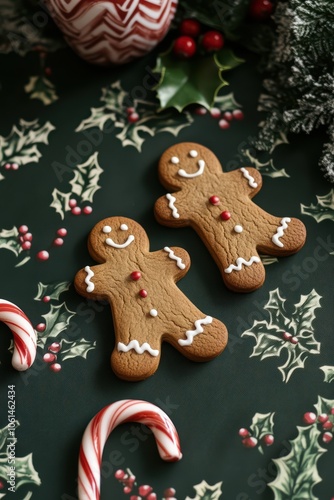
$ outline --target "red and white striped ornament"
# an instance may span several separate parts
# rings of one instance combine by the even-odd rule
[[[121,400],[104,408],[91,420],[86,429],[83,436],[80,450],[78,476],[78,500],[100,500],[100,487],[101,463],[104,445],[113,429],[120,424],[130,422],[138,422],[148,426],[153,432],[161,458],[166,461],[176,461],[182,458],[178,434],[171,420],[161,409],[154,405],[145,401],[139,400]]]
[[[102,65],[121,64],[128,62],[135,58],[142,56],[154,48],[163,38],[167,32],[176,10],[178,0],[94,0],[45,0],[53,18],[64,34],[66,40],[79,56],[89,62]]]
[[[13,303],[3,299],[0,299],[0,321],[6,324],[10,329],[14,338],[14,347],[12,359],[12,366],[19,371],[23,371],[29,368],[35,360],[37,347],[37,337],[34,329],[31,323],[23,311]]]

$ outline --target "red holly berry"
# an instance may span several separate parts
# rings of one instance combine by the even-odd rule
[[[81,213],[81,208],[77,206],[75,206],[71,209],[71,213],[74,215],[80,215]]]
[[[203,115],[207,114],[207,109],[205,107],[201,106],[195,109],[195,113],[198,115]]]
[[[67,231],[66,228],[61,228],[57,230],[57,235],[61,237],[65,237],[67,235]]]
[[[232,113],[233,118],[237,120],[243,120],[244,118],[244,113],[240,110],[236,109],[238,110],[234,110]]]
[[[12,163],[11,166],[12,170],[18,170],[19,169],[19,165],[16,163]]]
[[[61,348],[61,344],[57,342],[53,342],[48,348],[48,350],[54,353],[58,353],[59,352]]]
[[[130,498],[130,500],[142,500],[140,496],[135,495],[131,495]]]
[[[318,420],[320,423],[324,423],[327,422],[329,417],[328,416],[326,413],[323,413],[318,416]]]
[[[196,38],[197,37],[199,36],[201,30],[201,26],[199,22],[195,19],[184,19],[181,23],[179,29],[181,34],[184,35]]]
[[[50,296],[44,296],[42,299],[43,302],[46,303],[50,302],[51,298]]]
[[[299,341],[297,337],[293,336],[290,340],[291,344],[295,345],[298,344]]]
[[[94,209],[90,206],[85,206],[82,211],[83,211],[84,214],[87,215],[91,214],[93,210]]]
[[[220,50],[224,45],[224,39],[223,35],[219,32],[214,30],[210,31],[209,31],[203,35],[201,42],[202,47],[208,52],[212,52]]]
[[[44,353],[43,360],[47,363],[53,363],[57,358],[54,354],[50,353],[46,353],[45,355]]]
[[[27,233],[28,231],[28,226],[26,225],[21,225],[18,229],[19,233],[23,235]]]
[[[54,372],[59,372],[61,369],[62,368],[60,364],[58,363],[54,363],[52,364],[51,364],[49,368]]]
[[[251,2],[249,8],[249,13],[252,18],[256,20],[264,20],[268,18],[272,14],[274,7],[273,3],[269,0],[251,0]]]
[[[151,486],[147,485],[143,485],[139,487],[138,490],[140,496],[145,497],[150,493],[152,492],[153,488]]]
[[[230,127],[230,123],[226,120],[225,119],[221,119],[218,124],[221,129],[225,130],[229,128]]]
[[[135,108],[133,107],[128,107],[126,110],[127,114],[129,115],[135,112]]]
[[[248,437],[242,440],[242,444],[246,447],[251,448],[253,448],[257,446],[258,440],[254,437]]]
[[[126,494],[128,494],[132,491],[132,487],[126,486],[123,488],[123,492]]]
[[[36,330],[39,332],[44,332],[46,328],[46,324],[44,323],[40,323],[36,326]]]
[[[231,112],[227,111],[226,111],[223,116],[225,120],[230,121],[234,120],[233,119],[233,114]]]
[[[317,416],[312,412],[308,412],[303,415],[303,419],[304,423],[309,424],[314,424],[316,422],[317,418]]]
[[[265,435],[262,439],[263,443],[267,446],[271,446],[274,442],[274,436],[270,434]]]
[[[157,496],[156,493],[152,492],[153,493],[149,493],[146,497],[146,500],[157,500]],[[173,500],[171,497],[169,500]]]
[[[52,69],[50,67],[46,67],[45,70],[44,69],[46,75],[49,76],[52,74]]]
[[[135,112],[132,113],[128,115],[128,119],[129,123],[134,123],[138,121],[139,119],[139,114]]]
[[[327,430],[331,430],[333,428],[334,424],[332,422],[328,420],[329,421],[324,422],[322,426],[323,429]]]
[[[333,439],[333,434],[330,432],[325,432],[322,437],[323,442],[328,443]]]
[[[115,472],[114,477],[119,480],[122,480],[126,474],[125,474],[124,470],[120,469]]]
[[[77,205],[77,201],[74,199],[70,199],[69,202],[69,207],[72,208],[76,206]]]
[[[10,170],[11,168],[11,164],[10,163],[6,163],[4,166],[4,167],[6,170]]]
[[[238,433],[239,435],[240,436],[244,438],[248,437],[249,435],[249,431],[245,428],[240,428]]]
[[[194,39],[188,36],[179,36],[175,41],[173,47],[173,53],[179,57],[188,58],[193,57],[196,51],[196,43]]]
[[[292,337],[292,335],[290,333],[286,332],[284,332],[283,335],[283,339],[286,341],[290,341]]]
[[[31,247],[31,242],[29,241],[24,241],[21,246],[22,249],[25,250],[29,250]]]
[[[27,232],[27,233],[23,235],[23,240],[26,241],[32,241],[33,237],[31,233]]]
[[[163,495],[164,498],[171,498],[175,496],[176,492],[177,491],[173,488],[168,488],[164,490]]]
[[[45,250],[41,250],[43,251],[38,252],[36,256],[39,261],[45,261],[49,259],[49,253]]]
[[[213,107],[210,112],[211,116],[214,118],[219,118],[221,116],[221,112],[219,108],[217,108]]]
[[[0,489],[3,489],[5,487],[5,483],[4,485],[3,481],[0,480]]]

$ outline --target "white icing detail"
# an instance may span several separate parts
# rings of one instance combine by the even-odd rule
[[[193,342],[194,337],[199,334],[204,332],[204,331],[201,325],[205,325],[210,324],[212,323],[213,319],[211,316],[207,316],[203,319],[200,319],[195,321],[194,326],[195,324],[195,330],[187,330],[185,334],[187,338],[186,340],[182,339],[179,339],[178,342],[181,346],[188,346],[192,344]]]
[[[237,233],[241,233],[243,231],[243,227],[241,225],[237,225],[234,227],[234,231]]]
[[[103,227],[103,232],[106,233],[110,233],[112,230],[113,229],[109,226],[107,225]]]
[[[111,238],[107,238],[105,241],[107,245],[118,249],[126,248],[128,246],[133,242],[135,238],[133,235],[129,235],[126,241],[122,244],[118,244],[114,242]]]
[[[204,160],[198,160],[198,171],[194,173],[187,173],[184,169],[180,169],[179,168],[178,173],[181,177],[188,178],[194,178],[203,174],[205,166],[205,164]]]
[[[194,158],[198,156],[198,152],[195,150],[190,150],[189,155]]]
[[[87,285],[86,291],[89,293],[93,292],[93,291],[95,287],[94,283],[90,279],[94,276],[94,272],[91,270],[90,266],[86,266],[85,269],[85,273],[86,271],[87,275],[85,279],[85,282]]]
[[[273,237],[272,238],[273,243],[279,247],[284,247],[283,243],[278,239],[284,235],[284,231],[288,228],[288,223],[292,222],[290,221],[292,220],[288,217],[283,217],[280,222],[281,226],[278,227],[277,231]]]
[[[118,351],[127,352],[133,349],[139,354],[143,354],[147,350],[151,355],[155,357],[159,355],[159,350],[152,349],[148,342],[144,342],[141,346],[137,340],[131,340],[127,345],[119,341],[117,347]]]
[[[120,228],[123,232],[124,231],[128,230],[128,226],[125,224],[121,224]]]
[[[176,200],[176,198],[172,195],[169,192],[168,194],[167,192],[166,197],[169,201],[169,205],[168,205],[171,210],[172,210],[172,214],[174,218],[179,218],[180,216],[177,209],[174,204]]]
[[[176,256],[173,250],[172,251],[168,246],[164,247],[164,251],[168,252],[169,256],[171,259],[176,261],[176,265],[181,269],[185,269],[186,265],[183,263],[181,258]]]
[[[243,167],[240,169],[243,174],[243,176],[247,179],[250,186],[254,188],[258,187],[258,185],[255,181],[255,180],[250,174],[246,168]]]
[[[260,262],[260,258],[256,256],[252,256],[248,261],[241,257],[237,258],[236,263],[236,265],[232,264],[227,268],[223,271],[225,271],[225,273],[230,273],[234,270],[237,271],[241,271],[243,265],[250,267],[253,263],[258,263]]]
[[[151,309],[150,311],[150,315],[153,317],[157,317],[158,315],[158,311],[155,309]]]
[[[178,157],[174,156],[171,158],[171,162],[174,164],[178,164],[180,160],[179,159]]]

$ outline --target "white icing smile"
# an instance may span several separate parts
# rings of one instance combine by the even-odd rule
[[[131,244],[135,239],[134,235],[129,235],[127,239],[124,243],[120,244],[117,243],[111,238],[110,237],[105,240],[106,244],[114,248],[121,249],[125,248]],[[112,228],[109,226],[104,226],[102,230],[106,234],[111,232]],[[123,231],[128,230],[128,226],[126,224],[122,224],[119,228]]]
[[[204,160],[198,160],[197,165],[198,163],[198,168],[197,172],[192,173],[188,173],[183,169],[179,169],[178,171],[178,175],[185,178],[194,178],[203,174],[205,166],[205,164]]]

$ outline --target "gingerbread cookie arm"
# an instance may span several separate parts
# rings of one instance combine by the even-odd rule
[[[258,236],[258,249],[261,253],[265,253],[270,255],[287,256],[298,252],[303,246],[306,240],[306,229],[303,223],[299,219],[288,217],[275,217],[264,213],[264,218],[265,224],[261,225],[261,230]]]
[[[105,287],[103,284],[103,278],[101,281],[101,277],[103,274],[103,270],[102,268],[106,265],[102,265],[98,266],[86,266],[78,271],[74,279],[74,285],[77,292],[84,296],[88,298],[97,300],[101,299],[106,298]]]
[[[229,183],[230,189],[234,189],[237,193],[248,196],[249,198],[253,198],[260,190],[262,186],[262,176],[259,171],[252,167],[243,167],[224,174],[224,179],[227,180],[223,182]]]
[[[184,205],[181,201],[181,195],[180,191],[175,193],[168,193],[164,196],[160,197],[155,203],[154,208],[154,213],[157,221],[162,224],[173,227],[183,227],[189,225],[188,215],[184,213]],[[182,209],[179,207],[182,206]]]

